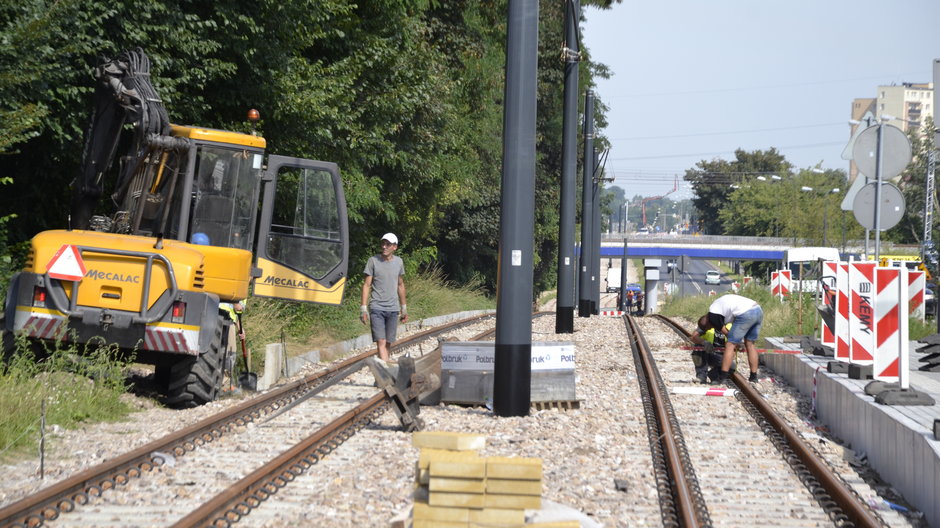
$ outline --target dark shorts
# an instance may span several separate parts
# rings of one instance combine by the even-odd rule
[[[394,342],[397,336],[397,331],[399,312],[382,311],[374,310],[370,310],[370,318],[373,341],[385,340],[390,344]]]

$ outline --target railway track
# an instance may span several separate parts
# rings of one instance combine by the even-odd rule
[[[98,526],[119,524],[133,518],[127,525],[160,526],[188,511],[206,512],[202,505],[235,493],[227,487],[240,485],[246,474],[261,472],[249,488],[247,503],[227,513],[230,520],[250,512],[262,500],[315,463],[389,408],[390,399],[387,393],[376,388],[374,379],[365,362],[376,354],[374,349],[344,360],[328,368],[247,400],[236,406],[61,481],[0,509],[0,526],[32,527],[62,523],[69,526]],[[456,335],[478,334],[483,326],[487,328],[481,336],[491,333],[492,316],[481,316],[446,324],[411,336],[396,343],[392,351],[398,355],[428,348],[426,343]],[[204,525],[209,522],[190,519],[180,526]],[[283,468],[285,453],[292,456],[287,468]],[[146,501],[127,497],[149,497]]]
[[[678,325],[663,317],[642,319],[626,318],[628,333],[643,385],[656,477],[662,503],[664,526],[885,526],[885,522],[835,473],[766,402],[764,396],[738,373],[733,376],[738,392],[732,397],[711,397],[670,394],[672,387],[687,384],[692,369],[688,350],[683,350],[681,340],[671,343],[662,338],[651,346],[644,336],[660,325],[666,324],[679,335],[688,335]]]
[[[651,464],[664,450],[655,446],[663,433],[650,431],[637,378],[641,356],[631,353],[623,317],[577,318],[575,334],[553,335],[554,319],[546,317],[533,320],[533,340],[574,341],[577,345],[579,409],[534,410],[528,417],[498,418],[484,408],[444,405],[421,408],[429,429],[473,432],[487,436],[487,455],[541,457],[545,466],[543,497],[573,507],[606,526],[850,526],[825,510],[737,399],[670,394],[673,387],[694,385],[693,368],[681,337],[653,317],[634,318],[633,334],[642,334],[655,361],[655,375],[673,409],[689,460],[681,466],[699,486],[689,494],[700,500],[679,508],[660,504],[673,487],[671,470],[650,470]],[[58,504],[65,497],[77,502],[75,490],[38,508],[42,516],[22,525],[119,527],[124,526],[387,526],[392,515],[410,509],[415,452],[394,413],[386,412],[388,401],[373,385],[373,376],[354,363],[372,355],[372,350],[333,366],[328,381],[303,380],[307,391],[295,396],[278,395],[279,404],[252,410],[251,418],[199,432],[191,425],[186,441],[193,445],[179,454],[170,446],[160,448],[165,458],[155,461],[151,445],[138,448],[154,468],[135,470],[96,491],[94,479],[83,484],[90,491],[87,502],[51,517],[48,504]],[[395,354],[436,347],[438,338],[468,340],[492,329],[492,320],[417,341],[424,345],[399,342]],[[796,406],[766,378],[759,386],[764,398],[777,406]],[[893,512],[879,512],[889,526],[912,526]],[[7,513],[18,503],[0,509],[0,526],[9,525]],[[299,379],[268,394],[298,386]],[[858,490],[857,476],[843,472]]]

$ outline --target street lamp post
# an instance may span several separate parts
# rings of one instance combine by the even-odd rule
[[[832,194],[836,194],[842,191],[838,188],[834,188],[822,194],[824,199],[823,208],[824,213],[823,224],[823,233],[822,242],[824,247],[828,247],[828,240],[827,236],[828,228],[828,202],[825,195]],[[814,188],[806,186],[802,186],[800,191],[807,192],[813,192]],[[843,231],[843,253],[844,251],[844,229]],[[844,227],[844,213],[843,215],[843,229]]]

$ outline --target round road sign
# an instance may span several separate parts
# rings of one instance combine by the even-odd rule
[[[883,160],[882,164],[881,179],[886,180],[893,178],[901,173],[911,161],[912,157],[910,141],[900,129],[891,125],[871,126],[859,134],[855,141],[852,158],[861,173],[873,179],[876,177],[877,165],[878,129],[882,127]]]
[[[880,213],[880,223],[882,231],[892,228],[899,223],[905,211],[905,201],[902,193],[894,184],[887,182],[882,182],[880,200],[881,204]],[[853,212],[856,219],[861,225],[868,229],[875,229],[875,202],[876,182],[872,182],[865,185],[857,194],[854,201]]]

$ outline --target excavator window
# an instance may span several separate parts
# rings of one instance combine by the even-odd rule
[[[343,261],[343,244],[340,230],[338,209],[331,174],[325,171],[303,168],[284,168],[278,173],[276,199],[267,248],[268,253],[271,258],[314,278],[322,278]]]
[[[251,250],[258,200],[258,192],[261,175],[261,150],[227,148],[211,145],[201,145],[198,150],[194,184],[194,201],[190,233],[202,233],[206,235],[211,245]]]

